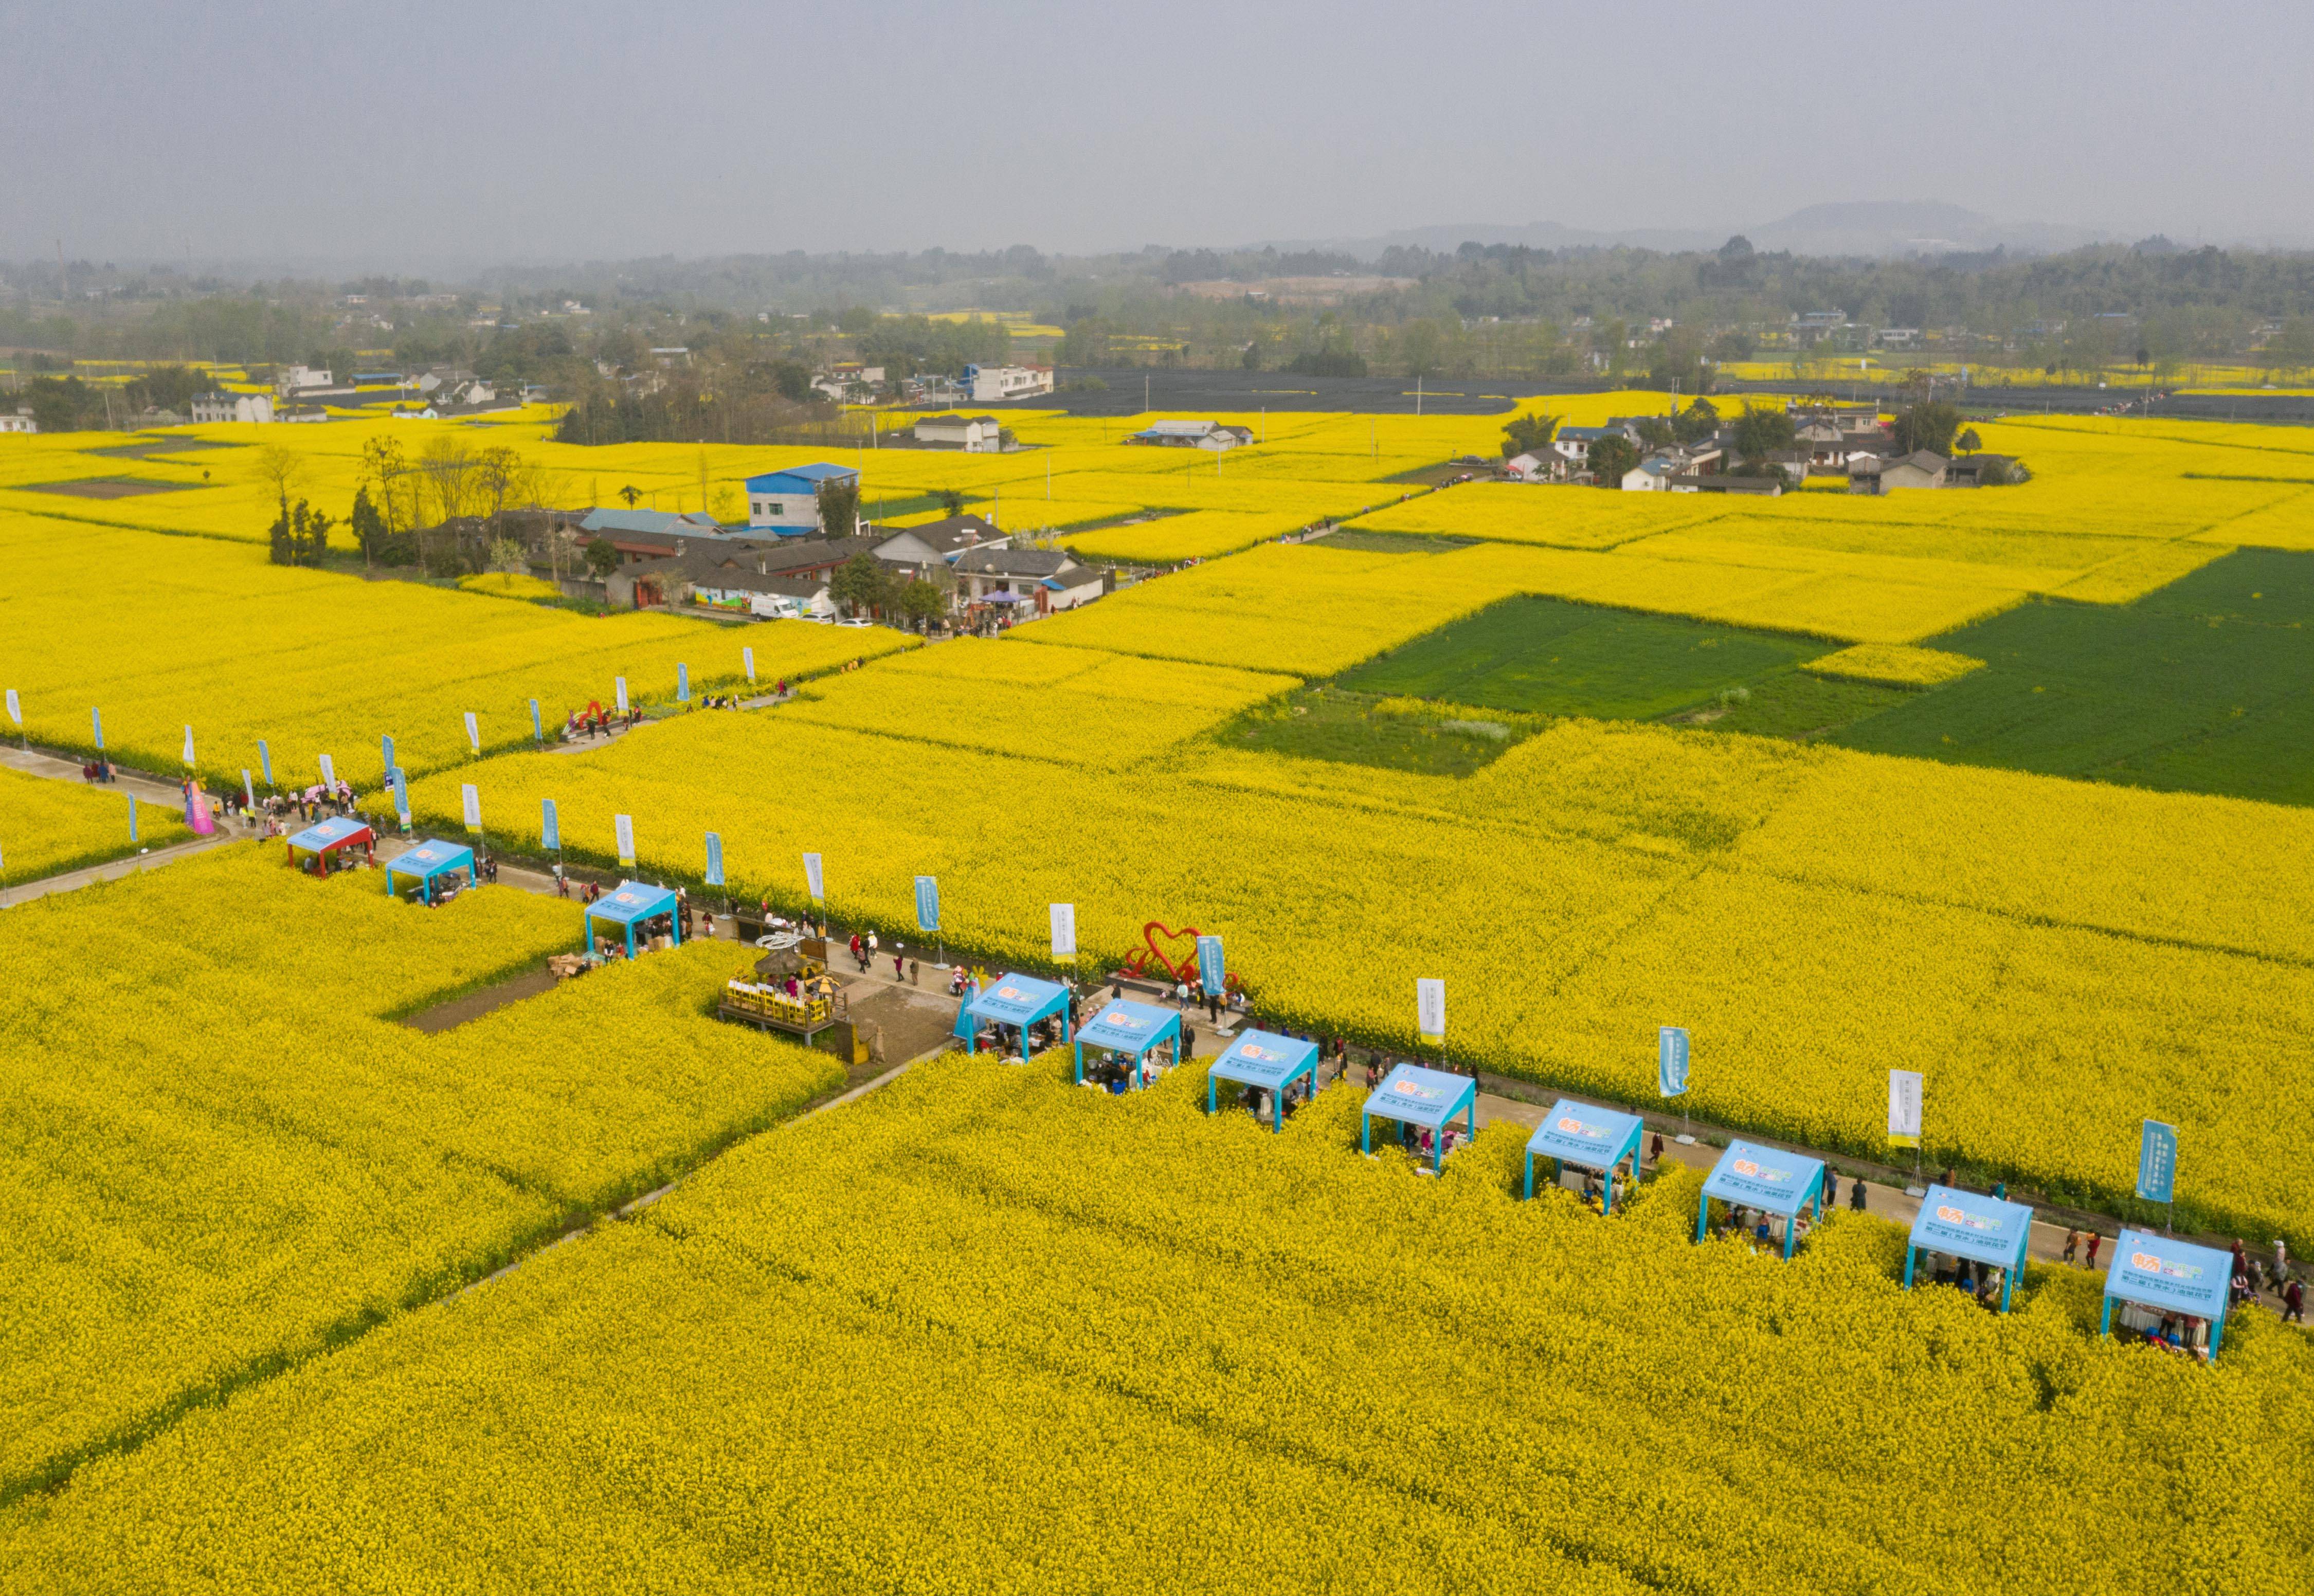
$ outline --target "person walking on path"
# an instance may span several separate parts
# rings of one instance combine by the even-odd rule
[[[1827,1210],[1836,1208],[1838,1201],[1839,1183],[1836,1168],[1827,1163],[1825,1167],[1824,1182],[1822,1202],[1824,1208]],[[1658,1157],[1660,1157],[1661,1139],[1659,1133],[1656,1139]]]
[[[2274,1269],[2277,1280],[2286,1278],[2289,1265],[2289,1254],[2286,1241],[2278,1235],[2274,1241]]]
[[[2304,1323],[2304,1285],[2301,1280],[2291,1278],[2283,1287],[2281,1294],[2284,1309],[2283,1322]]]
[[[1649,1163],[1659,1165],[1665,1152],[1665,1144],[1659,1130],[1652,1137],[1649,1153]]]
[[[2079,1230],[2069,1228],[2066,1234],[2062,1255],[2062,1262],[2068,1265],[2073,1265],[2076,1261],[2080,1239]]]
[[[893,980],[896,983],[904,977],[904,944],[896,944],[896,950],[893,957],[894,964],[894,972]]]
[[[2103,1239],[2101,1232],[2091,1230],[2088,1235],[2086,1244],[2086,1266],[2093,1271],[2097,1266],[2098,1252],[2102,1245]]]
[[[1206,994],[1206,1001],[1209,1018],[1209,1023],[1217,1027],[1221,998],[1220,993],[1215,991],[1208,991]]]
[[[920,966],[918,961],[911,959],[908,966],[908,979],[911,985],[914,986],[920,984]]]
[[[1859,1212],[1866,1212],[1868,1200],[1867,1184],[1860,1177],[1850,1181],[1850,1206],[1852,1211]]]

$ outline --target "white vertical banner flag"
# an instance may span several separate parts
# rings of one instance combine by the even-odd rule
[[[12,688],[5,691],[6,710],[13,723],[21,728],[22,722],[18,690]]]
[[[632,821],[630,816],[622,814],[614,816],[614,827],[619,860],[623,866],[631,868],[636,863]]]
[[[186,725],[183,729],[184,733],[181,757],[181,763],[190,768],[196,764],[195,746],[193,732],[190,725]]]
[[[253,786],[249,770],[245,767],[241,770],[244,791],[245,805],[249,809],[254,810]]]
[[[461,787],[464,824],[469,832],[477,834],[481,833],[481,814],[478,789],[474,784],[464,784]]]
[[[1918,1147],[1921,1142],[1922,1118],[1922,1074],[1917,1071],[1890,1070],[1889,1074],[1887,1138],[1891,1145]]]
[[[822,855],[817,852],[805,852],[802,857],[808,894],[813,903],[823,903],[825,899]]]
[[[1417,982],[1418,1027],[1419,1035],[1426,1040],[1443,1041],[1445,1034],[1445,985],[1443,979],[1418,978]]]
[[[333,789],[338,784],[332,757],[327,754],[323,754],[319,756],[319,763],[324,783]]]
[[[616,709],[618,713],[623,715],[629,712],[629,701],[626,678],[620,676],[614,679]]]
[[[1054,957],[1073,957],[1077,953],[1075,909],[1073,904],[1049,904],[1052,951]]]
[[[751,685],[755,684],[756,677],[755,662],[752,647],[743,647],[742,652],[746,678]]]
[[[472,750],[478,756],[481,751],[480,746],[478,719],[475,712],[466,711],[464,717],[464,725]]]

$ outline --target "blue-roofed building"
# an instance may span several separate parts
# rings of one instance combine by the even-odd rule
[[[861,475],[856,469],[818,462],[749,477],[745,481],[748,501],[748,529],[759,533],[767,531],[781,536],[810,536],[821,533],[819,495],[823,485],[832,482],[857,487]]]

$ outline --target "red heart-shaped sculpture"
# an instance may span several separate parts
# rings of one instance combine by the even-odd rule
[[[1200,933],[1195,926],[1174,931],[1159,921],[1152,921],[1144,925],[1145,953],[1136,953],[1134,966],[1136,975],[1145,971],[1144,957],[1153,957],[1176,980],[1186,983],[1196,974],[1196,943]],[[1158,943],[1160,933],[1169,941],[1188,940],[1187,955],[1177,962]]]

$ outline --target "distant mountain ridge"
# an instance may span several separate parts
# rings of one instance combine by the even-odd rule
[[[1625,246],[1673,251],[1716,249],[1729,237],[1741,233],[1758,249],[1818,256],[1894,257],[2005,249],[2014,253],[2053,253],[2116,238],[2101,230],[2045,223],[2002,223],[1954,204],[1931,201],[1855,201],[1811,205],[1780,219],[1753,225],[1721,228],[1639,228],[1607,231],[1574,228],[1547,220],[1521,225],[1469,223],[1404,229],[1371,238],[1278,242],[1277,248],[1327,248],[1373,260],[1393,245],[1450,252],[1466,242],[1548,250]]]

